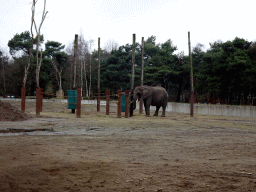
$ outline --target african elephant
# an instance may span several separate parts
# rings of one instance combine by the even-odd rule
[[[165,112],[167,104],[168,98],[168,94],[166,90],[162,87],[158,86],[153,87],[151,86],[138,86],[134,89],[133,98],[133,109],[134,111],[136,107],[136,103],[137,99],[139,100],[142,98],[144,102],[145,112],[146,110],[146,116],[150,116],[150,105],[155,106],[156,106],[156,110],[154,116],[158,116],[158,112],[160,107],[164,108],[163,109],[162,113],[162,117],[165,117]]]

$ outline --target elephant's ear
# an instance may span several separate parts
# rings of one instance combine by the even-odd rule
[[[144,99],[150,96],[150,91],[148,89],[144,89],[142,92],[142,99]]]

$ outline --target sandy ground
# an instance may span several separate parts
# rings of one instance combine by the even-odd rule
[[[111,112],[109,116],[105,116],[105,107],[101,105],[101,112],[96,112],[96,105],[82,105],[82,115],[79,119],[66,108],[66,104],[58,103],[44,103],[43,110],[40,117],[30,119],[23,121],[0,121],[0,191],[111,191],[203,191],[256,191],[256,119],[218,116],[196,116],[192,118],[185,114],[167,113],[167,117],[146,117],[135,111],[135,116],[131,118],[116,118],[116,107],[111,107]],[[35,111],[35,103],[26,102],[26,112],[34,117]],[[8,102],[20,109],[20,102]]]

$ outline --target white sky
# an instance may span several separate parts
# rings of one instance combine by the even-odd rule
[[[136,32],[136,42],[141,42],[141,37],[147,38],[152,35],[156,36],[157,43],[163,43],[170,38],[178,48],[178,52],[184,51],[186,55],[188,52],[188,31],[190,31],[192,47],[199,43],[203,44],[209,49],[209,43],[220,39],[221,41],[233,40],[236,36],[251,41],[256,41],[255,10],[256,4],[256,0],[161,0],[64,0],[47,0],[46,7],[48,14],[41,31],[45,38],[45,42],[48,40],[58,41],[65,45],[73,42],[75,34],[80,34],[81,29],[86,40],[94,39],[94,48],[96,48],[98,37],[101,37],[101,46],[102,48],[109,39],[116,41],[119,45],[132,44],[132,34]],[[0,47],[8,51],[8,42],[16,33],[20,33],[30,29],[31,21],[31,0],[0,0],[0,27],[1,31],[0,40]],[[43,0],[38,0],[36,7],[36,22],[39,26],[43,9]]]

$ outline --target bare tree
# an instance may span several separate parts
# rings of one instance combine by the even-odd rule
[[[85,91],[86,93],[88,89],[87,88],[88,83],[87,85],[86,68],[87,68],[86,63],[86,59],[88,51],[88,43],[85,39],[81,31],[79,37],[78,42],[79,46],[78,47],[78,56],[80,67],[80,85],[82,86],[80,86],[83,91],[84,78],[85,80]]]
[[[33,55],[32,56],[33,46],[33,42],[34,38],[33,31],[34,20],[35,12],[35,0],[33,0],[31,11],[32,11],[31,22],[30,32],[31,34],[31,43],[29,51],[29,55],[28,62],[27,66],[25,66],[25,71],[23,81],[23,87],[27,86],[26,85],[27,78],[29,69],[31,65],[31,59]]]
[[[40,69],[42,61],[42,48],[41,50],[40,57],[40,61],[38,57],[39,48],[40,36],[41,32],[41,28],[44,21],[48,12],[49,11],[45,11],[46,4],[46,0],[44,0],[44,7],[42,15],[42,18],[39,26],[37,29],[36,23],[34,18],[34,14],[33,13],[32,22],[34,25],[35,30],[37,35],[36,52],[36,62],[37,60],[36,67],[36,80],[37,88],[40,88],[39,81],[39,77]],[[37,2],[36,0],[33,0],[32,9],[32,13],[36,12],[35,11],[35,7]]]
[[[80,83],[81,87],[83,87],[85,94],[87,98],[91,97],[92,71],[93,69],[94,71],[95,65],[93,68],[93,60],[91,55],[92,47],[94,42],[95,41],[91,39],[88,41],[85,40],[82,34],[80,34],[78,40],[77,60],[79,65],[77,68],[77,77],[81,78],[80,79]],[[69,56],[73,54],[74,52],[74,47],[72,43],[69,43],[66,47],[65,51]],[[69,57],[69,62],[72,66],[73,61],[73,57]],[[71,67],[71,68],[75,68],[73,67],[71,66]]]
[[[115,39],[108,39],[106,43],[105,42],[104,50],[107,50],[105,51],[110,52],[114,50],[117,50],[119,46],[117,42],[115,41],[113,40]]]
[[[56,78],[58,83],[59,89],[59,91],[62,90],[62,80],[61,79],[63,67],[61,65],[58,69],[57,62],[57,60],[56,59],[52,59],[52,63],[57,73],[56,74]]]
[[[92,63],[90,62],[92,62],[91,58],[92,52],[91,54],[91,49],[94,43],[94,41],[95,40],[91,39],[89,41],[89,52],[90,56],[89,63],[89,86],[88,93],[87,97],[90,98],[91,96],[91,88],[92,80],[91,82],[92,76]]]

